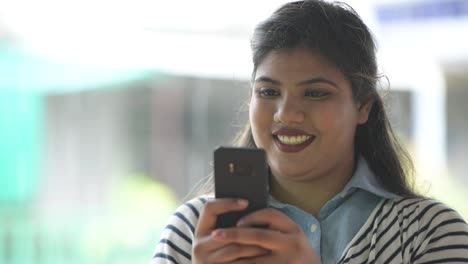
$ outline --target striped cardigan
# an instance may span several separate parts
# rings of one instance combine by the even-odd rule
[[[420,198],[402,198],[398,199],[383,199],[344,251],[339,263],[453,263],[468,263],[468,226],[456,211],[435,200]],[[206,200],[202,196],[190,201],[179,207],[174,215],[170,218],[169,223],[163,232],[152,260],[151,264],[164,263],[191,263],[191,248],[196,224],[201,210]]]

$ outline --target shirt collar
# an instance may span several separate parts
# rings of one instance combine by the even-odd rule
[[[374,194],[381,197],[389,199],[397,198],[399,196],[385,189],[382,185],[378,180],[373,172],[369,167],[368,163],[364,157],[360,156],[357,163],[357,167],[353,176],[349,182],[345,186],[342,192],[347,193],[355,189],[361,189]]]
[[[338,199],[338,197],[342,199],[355,191],[359,189],[366,191],[383,198],[390,199],[398,198],[399,196],[385,189],[379,182],[375,175],[369,167],[368,163],[364,157],[359,156],[356,169],[351,179],[345,186],[342,191],[337,194],[332,200]],[[288,205],[281,202],[276,199],[270,194],[268,202],[270,206],[280,209],[285,207]]]

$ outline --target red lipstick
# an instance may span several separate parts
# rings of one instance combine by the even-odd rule
[[[315,136],[308,133],[304,131],[298,129],[286,128],[282,128],[274,131],[273,134],[274,142],[280,151],[290,153],[294,152],[298,152],[302,150],[312,143],[315,138]],[[295,138],[296,143],[292,144],[291,139],[292,137],[296,137]],[[301,139],[299,143],[297,143],[297,139]],[[303,138],[307,136],[307,139]],[[280,140],[281,137],[284,140]],[[290,142],[284,142],[288,140]],[[302,143],[301,141],[305,139]]]

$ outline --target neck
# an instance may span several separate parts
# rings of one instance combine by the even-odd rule
[[[342,166],[338,169],[318,175],[314,175],[313,179],[302,180],[298,180],[272,176],[270,185],[271,187],[271,193],[275,198],[281,202],[293,205],[315,216],[317,216],[324,205],[338,193],[342,190],[352,176],[355,168],[354,158],[349,161],[346,166]]]

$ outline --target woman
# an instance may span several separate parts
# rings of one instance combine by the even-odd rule
[[[246,201],[233,199],[212,199],[208,196],[197,198],[181,206],[170,220],[154,255],[153,263],[453,263],[468,262],[468,226],[457,213],[439,202],[420,197],[413,192],[408,182],[412,170],[410,158],[395,140],[376,87],[378,77],[373,36],[358,15],[347,5],[316,0],[306,0],[285,4],[255,29],[252,44],[254,66],[248,124],[240,136],[237,145],[262,148],[266,151],[271,172],[269,208],[255,212],[241,219],[235,228],[215,229],[216,216],[227,211],[240,210],[246,207]],[[264,229],[251,227],[259,224],[269,226]]]

